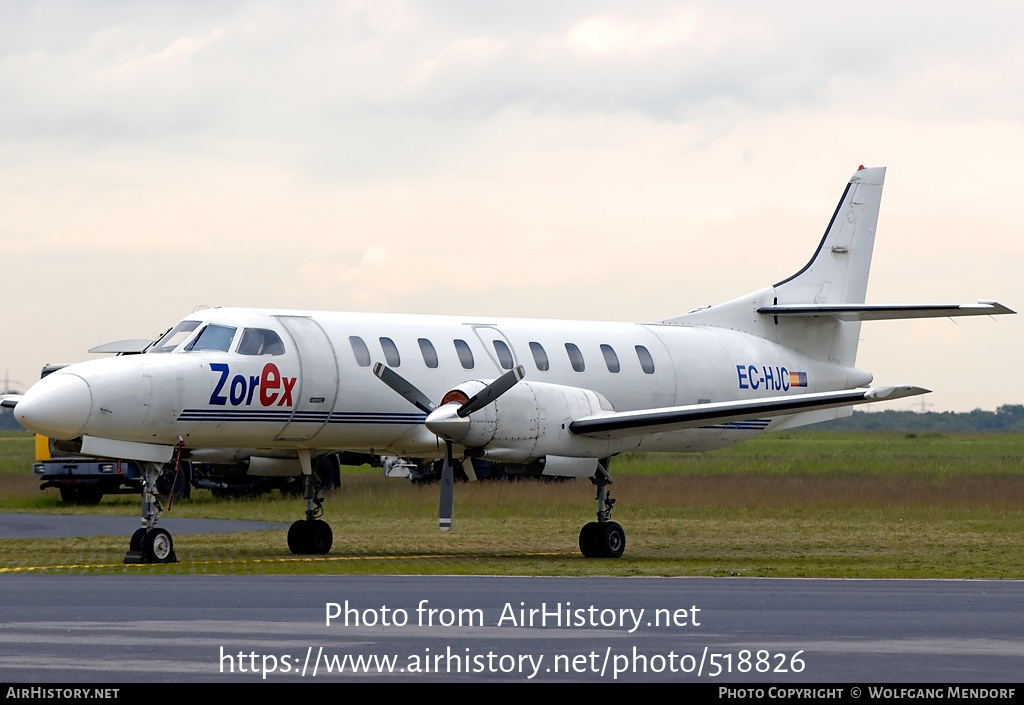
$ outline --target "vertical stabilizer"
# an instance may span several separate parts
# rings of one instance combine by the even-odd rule
[[[760,336],[797,350],[850,367],[854,366],[860,330],[860,321],[842,321],[828,316],[791,318],[759,314],[758,308],[774,305],[811,304],[860,304],[865,300],[885,171],[885,167],[861,168],[849,180],[822,238],[809,262],[795,274],[775,284],[722,304],[659,322],[670,325],[696,325],[726,328]]]
[[[864,303],[867,288],[883,185],[886,171],[884,167],[859,169],[849,181],[816,252],[805,266],[795,274],[774,285],[776,302],[780,305],[801,303],[816,304]],[[838,321],[827,317],[802,321],[784,321],[780,323],[779,342],[803,347],[794,336],[810,337],[816,340],[817,350],[806,350],[849,366],[854,366],[860,330],[860,321]],[[812,326],[822,330],[813,331]]]

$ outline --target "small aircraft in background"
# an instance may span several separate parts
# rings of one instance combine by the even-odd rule
[[[140,354],[93,360],[66,367],[37,382],[27,393],[2,398],[25,428],[72,444],[85,455],[140,461],[146,465],[141,528],[132,536],[126,562],[176,561],[171,534],[156,525],[162,511],[155,482],[164,464],[185,458],[208,463],[246,463],[249,475],[303,475],[306,515],[290,527],[287,546],[296,554],[326,554],[332,543],[312,469],[317,457],[341,451],[441,464],[440,527],[452,528],[454,471],[458,465],[473,479],[473,459],[499,464],[510,474],[590,478],[597,488],[597,518],[582,527],[578,544],[584,557],[619,557],[625,548],[625,531],[612,518],[610,459],[624,451],[704,451],[728,446],[766,433],[848,415],[853,405],[926,393],[916,386],[871,386],[872,374],[854,367],[862,320],[1005,314],[1014,312],[999,303],[911,305],[864,304],[885,169],[860,167],[851,178],[811,260],[792,276],[726,303],[647,324],[212,308],[187,316]]]

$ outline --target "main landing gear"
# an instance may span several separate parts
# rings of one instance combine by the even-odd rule
[[[579,536],[579,544],[581,552],[586,558],[619,558],[625,549],[625,532],[618,523],[609,520],[615,501],[610,497],[607,486],[613,483],[607,470],[611,459],[602,459],[594,476],[591,480],[597,487],[596,500],[598,504],[597,522],[589,522],[582,529]]]
[[[173,549],[173,541],[170,533],[163,528],[156,528],[156,524],[163,511],[157,488],[157,481],[163,470],[162,465],[152,462],[145,462],[142,492],[142,527],[135,531],[131,538],[129,550],[125,555],[124,564],[151,563],[170,563],[178,561]]]
[[[287,540],[290,552],[300,555],[317,555],[329,553],[333,540],[333,533],[328,523],[319,518],[323,513],[322,505],[323,499],[319,497],[320,482],[318,477],[313,474],[309,450],[300,450],[298,453],[303,472],[304,496],[306,503],[305,519],[296,521],[289,528]]]

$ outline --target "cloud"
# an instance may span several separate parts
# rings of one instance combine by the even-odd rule
[[[728,298],[796,271],[814,247],[845,180],[859,163],[890,166],[870,295],[876,302],[995,297],[1014,307],[1021,252],[1015,207],[1024,137],[1024,51],[1018,39],[1022,10],[1009,4],[863,2],[842,9],[805,3],[607,2],[530,3],[404,2],[325,3],[65,3],[0,5],[0,147],[0,249],[15,298],[3,318],[9,330],[47,332],[0,339],[0,360],[17,379],[31,379],[43,361],[75,356],[93,344],[153,332],[202,303],[648,321]],[[981,321],[968,321],[970,335],[944,340],[942,354],[922,354],[933,328],[913,328],[912,339],[866,325],[865,365],[928,385],[972,356],[972,335],[997,351],[1024,343],[1016,322],[999,322],[1002,343]],[[1024,383],[1014,380],[957,391],[960,408],[1011,402]]]

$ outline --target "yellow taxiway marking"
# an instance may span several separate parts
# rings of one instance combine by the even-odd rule
[[[442,554],[410,554],[412,555],[374,556],[315,556],[266,558],[188,561],[180,561],[176,565],[225,565],[255,563],[327,562],[356,561],[383,561],[437,559],[450,559],[507,558],[512,556],[495,554],[476,554],[464,555]],[[22,566],[0,567],[0,574],[53,570],[105,569],[132,566],[144,567],[175,564],[144,563],[136,564],[114,563],[115,564],[98,563],[96,564],[58,564],[38,566]],[[518,554],[514,557],[555,557],[563,555],[576,555],[553,552],[539,552],[535,553]]]

